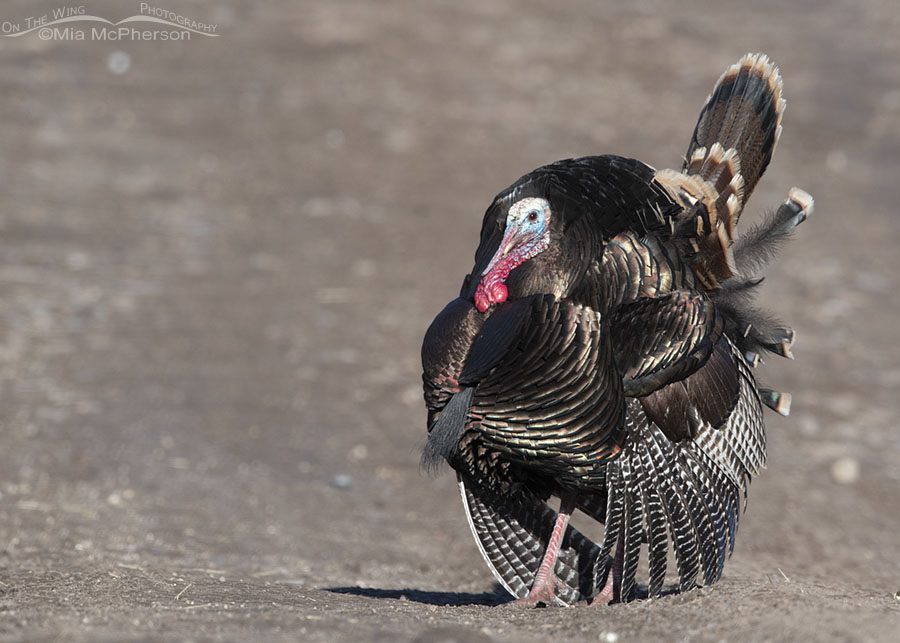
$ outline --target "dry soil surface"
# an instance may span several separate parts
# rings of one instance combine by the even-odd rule
[[[192,2],[157,6],[217,27],[218,38],[195,34],[188,42],[91,39],[93,23],[65,23],[89,31],[85,41],[0,34],[0,639],[35,641],[539,641],[756,640],[895,641],[900,630],[900,433],[898,429],[900,222],[900,12],[896,0],[802,2],[590,2],[457,0],[445,2],[335,0],[316,2]],[[747,51],[766,51],[782,68],[788,105],[779,149],[745,216],[745,226],[797,184],[816,196],[816,212],[769,274],[763,301],[797,327],[796,361],[768,359],[762,378],[795,396],[790,419],[769,415],[769,468],[753,484],[734,555],[718,585],[687,593],[603,608],[515,610],[494,583],[469,534],[450,473],[431,479],[419,473],[418,456],[425,431],[418,350],[425,329],[471,268],[482,213],[495,193],[532,168],[559,158],[607,152],[636,157],[657,167],[678,166],[700,106],[720,72]],[[115,22],[140,12],[140,3],[107,0],[87,3],[84,12]],[[2,4],[0,25],[47,13],[60,5],[22,0]]]

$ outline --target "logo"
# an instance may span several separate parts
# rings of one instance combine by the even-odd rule
[[[140,2],[138,13],[117,21],[112,21],[103,17],[88,14],[85,5],[61,6],[41,15],[34,15],[17,22],[5,20],[0,23],[0,35],[9,38],[16,38],[34,34],[42,40],[105,41],[157,41],[190,40],[194,37],[218,37],[217,24],[204,22],[146,2]]]

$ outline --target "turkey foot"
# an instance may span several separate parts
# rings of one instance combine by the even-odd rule
[[[616,550],[616,554],[613,560],[608,580],[602,590],[587,601],[587,606],[606,606],[612,601],[619,601],[623,600],[620,594],[621,590],[621,584],[624,562],[624,531],[620,531]],[[618,585],[619,593],[615,592]]]
[[[591,607],[608,605],[614,598],[614,582],[611,578],[598,594],[593,596],[587,601],[587,605]]]
[[[560,548],[571,514],[575,510],[577,498],[575,492],[561,491],[560,496],[560,507],[548,545],[530,591],[528,595],[513,602],[514,606],[529,607],[534,607],[542,603],[548,606],[556,604],[565,604],[556,595],[557,590],[567,587],[556,575],[555,568]]]

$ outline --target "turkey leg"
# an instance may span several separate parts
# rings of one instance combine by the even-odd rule
[[[560,547],[571,515],[576,508],[577,498],[575,492],[563,491],[560,494],[560,507],[553,530],[540,566],[528,595],[515,601],[513,605],[528,607],[534,607],[541,603],[551,605],[560,603],[556,596],[556,590],[564,586],[563,582],[556,576],[555,569]]]

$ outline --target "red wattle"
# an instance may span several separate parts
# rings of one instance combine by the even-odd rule
[[[487,311],[492,304],[506,301],[508,294],[508,290],[505,284],[498,280],[491,279],[492,275],[488,275],[479,283],[474,297],[477,310],[483,313]]]

